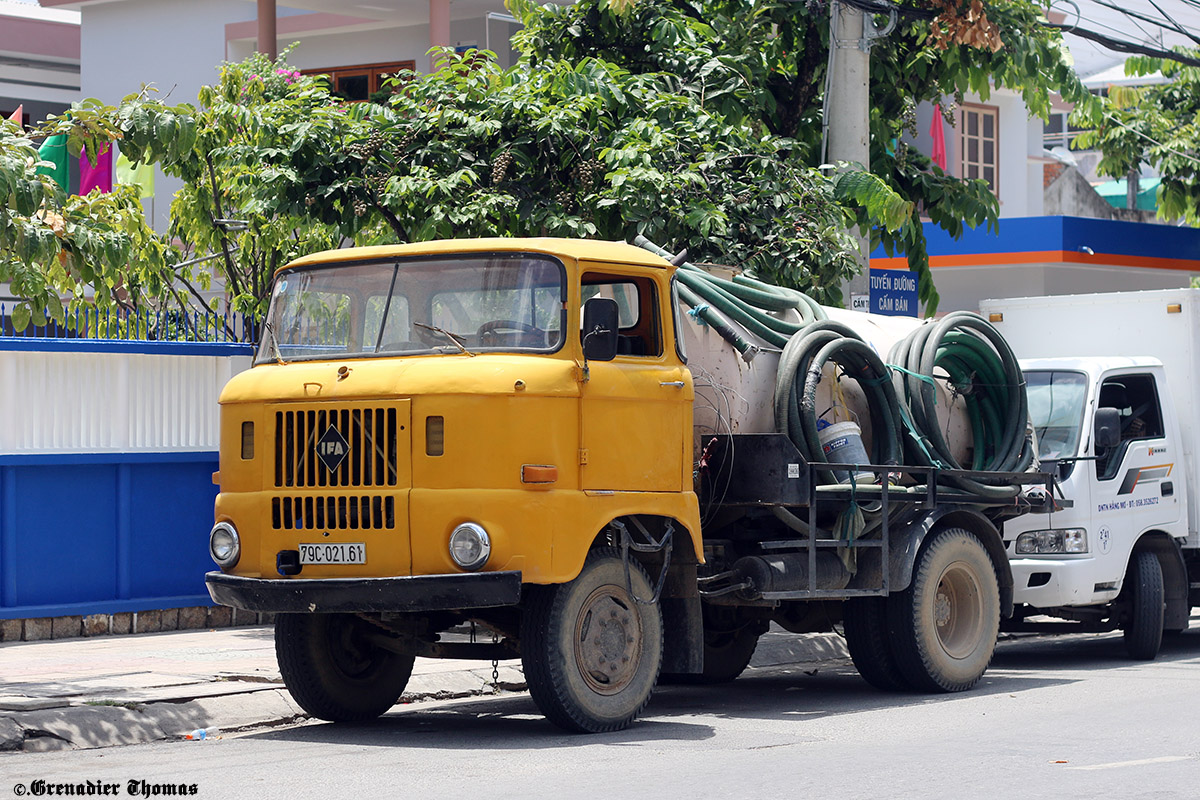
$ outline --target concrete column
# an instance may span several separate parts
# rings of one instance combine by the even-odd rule
[[[276,9],[276,0],[257,0],[257,51],[274,60],[278,57],[277,40]]]
[[[828,113],[826,163],[840,161],[857,162],[869,169],[869,43],[864,37],[864,16],[862,11],[835,1],[831,6],[831,76],[825,101]],[[851,294],[866,295],[869,289],[869,241],[856,233],[859,244],[858,260],[863,272],[843,285],[846,307],[850,308]]]
[[[450,36],[450,0],[429,0],[430,32],[430,46],[448,46],[452,44]],[[431,62],[430,66],[431,70],[436,69],[439,65],[435,62]]]

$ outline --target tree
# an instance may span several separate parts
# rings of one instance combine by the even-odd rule
[[[1091,128],[1077,136],[1074,146],[1081,149],[1098,149],[1102,153],[1097,172],[1123,178],[1149,164],[1161,177],[1157,198],[1158,216],[1165,219],[1184,219],[1191,226],[1200,225],[1200,115],[1200,68],[1165,59],[1132,56],[1126,63],[1127,75],[1144,76],[1160,71],[1167,82],[1134,87],[1112,87],[1100,108],[1080,109],[1075,118]],[[1200,56],[1200,50],[1181,50],[1181,55]]]
[[[201,91],[198,106],[168,106],[148,91],[126,98],[118,109],[90,105],[91,117],[76,109],[48,129],[70,132],[77,147],[119,138],[122,151],[135,162],[156,163],[186,183],[172,205],[170,242],[129,221],[130,237],[160,249],[160,258],[127,262],[118,257],[93,263],[96,280],[125,288],[125,302],[137,308],[200,300],[210,273],[193,258],[214,253],[236,310],[262,314],[273,269],[296,255],[353,241],[362,244],[462,236],[560,235],[628,239],[640,232],[655,240],[688,245],[693,259],[733,263],[836,303],[840,280],[854,268],[846,232],[847,212],[834,196],[896,227],[908,220],[912,207],[871,179],[830,181],[791,158],[794,142],[707,110],[691,95],[675,93],[662,75],[636,75],[595,58],[501,71],[488,54],[445,54],[442,69],[431,75],[402,74],[387,105],[348,104],[330,96],[324,83],[259,56],[222,67],[220,82]],[[44,237],[46,247],[21,261],[28,270],[40,264],[42,286],[85,298],[80,286],[69,286],[49,265],[66,243]],[[29,225],[70,202],[48,182],[26,175],[45,190],[44,203],[30,203]],[[26,174],[35,164],[28,145]],[[30,305],[49,300],[43,292]]]
[[[672,75],[674,88],[732,120],[744,120],[780,136],[794,139],[798,163],[821,165],[822,112],[828,63],[829,5],[824,1],[738,0],[583,0],[567,6],[539,5],[529,0],[508,0],[525,26],[515,41],[530,62],[591,56],[610,61],[633,72]],[[1042,6],[1030,0],[1013,0],[985,5],[979,0],[935,0],[922,6],[863,3],[869,10],[897,9],[897,26],[871,49],[871,172],[956,237],[965,225],[997,224],[998,204],[983,182],[962,181],[944,173],[902,139],[915,126],[915,108],[922,102],[942,103],[947,119],[968,90],[987,98],[993,86],[1018,90],[1032,113],[1046,115],[1051,91],[1084,105],[1092,101],[1072,70],[1059,32],[1045,26]],[[873,244],[883,243],[889,253],[903,249],[921,276],[921,297],[931,314],[938,299],[931,280],[921,225],[873,229]],[[858,208],[858,223],[869,225],[869,214]]]
[[[39,156],[34,144],[14,122],[0,121],[0,281],[9,283],[12,294],[25,299],[11,310],[13,325],[22,330],[30,323],[46,325],[48,315],[63,325],[67,319],[59,296],[64,293],[93,304],[127,306],[130,292],[155,291],[161,278],[152,278],[145,288],[139,283],[139,276],[161,276],[171,248],[147,227],[140,202],[131,187],[121,187],[109,194],[93,194],[85,197],[69,196],[51,178],[38,174]],[[94,102],[78,105],[67,149],[76,157],[87,146],[94,160],[97,140],[110,140],[115,131]],[[64,127],[61,122],[49,125],[46,132],[53,133]],[[131,263],[142,265],[140,270],[130,273],[124,268]]]

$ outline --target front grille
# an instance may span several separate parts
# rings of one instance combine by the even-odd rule
[[[395,499],[390,496],[308,496],[272,498],[272,522],[274,530],[378,530],[395,528]]]
[[[398,417],[396,408],[378,408],[343,408],[276,411],[275,419],[274,486],[281,487],[397,487],[398,433]],[[317,456],[317,441],[333,426],[348,444],[348,454],[334,470],[328,469]]]

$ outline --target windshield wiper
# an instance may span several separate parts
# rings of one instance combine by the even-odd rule
[[[476,355],[468,350],[458,335],[442,328],[414,321],[412,324],[418,327],[432,331],[441,334],[454,344],[461,352],[471,356]]]
[[[267,344],[270,351],[278,364],[283,365],[287,364],[282,355],[275,335],[273,323],[266,321],[263,324],[263,329],[267,336]]]

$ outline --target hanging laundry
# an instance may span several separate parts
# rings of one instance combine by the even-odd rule
[[[98,189],[103,193],[111,192],[113,185],[113,152],[110,144],[105,144],[100,147],[97,153],[97,159],[94,165],[90,162],[86,150],[80,155],[79,164],[79,194],[86,195],[93,189]]]

